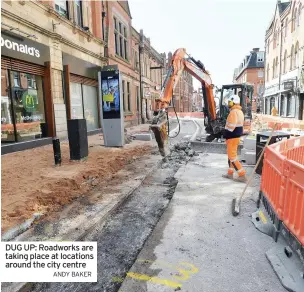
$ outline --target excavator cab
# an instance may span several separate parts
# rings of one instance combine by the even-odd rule
[[[239,95],[241,103],[241,105],[244,115],[245,119],[244,124],[244,134],[248,134],[249,133],[251,129],[252,113],[252,101],[254,88],[253,85],[252,85],[244,83],[242,84],[223,85],[221,91],[220,106],[219,117],[226,121],[229,111],[227,104],[227,100],[229,96],[234,95]]]

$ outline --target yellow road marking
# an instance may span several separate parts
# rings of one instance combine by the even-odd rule
[[[259,215],[263,223],[266,224],[267,222],[267,220],[262,211],[260,209],[259,214]]]
[[[148,281],[154,283],[160,284],[168,286],[172,288],[180,288],[183,286],[180,284],[179,283],[164,279],[161,279],[157,277],[151,277],[147,275],[138,273],[128,272],[127,275],[129,277],[138,280],[144,281]]]

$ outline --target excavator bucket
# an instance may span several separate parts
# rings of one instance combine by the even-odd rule
[[[160,119],[158,119],[160,118],[153,120],[157,122],[153,123],[152,121],[152,126],[151,124],[150,128],[153,132],[158,145],[159,150],[161,155],[164,157],[165,157],[169,154],[168,135],[168,121],[166,116],[162,115]]]

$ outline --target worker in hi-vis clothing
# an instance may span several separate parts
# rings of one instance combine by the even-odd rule
[[[228,105],[230,112],[227,118],[223,137],[226,139],[228,158],[228,162],[229,166],[227,174],[223,175],[224,178],[232,179],[236,181],[243,182],[247,182],[246,172],[237,157],[238,146],[240,143],[240,138],[243,134],[244,116],[242,109],[240,105],[240,97],[237,95],[233,95],[228,98]],[[234,170],[237,172],[238,176],[237,178],[233,178]]]

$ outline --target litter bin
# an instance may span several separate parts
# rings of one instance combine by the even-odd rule
[[[271,134],[271,131],[267,131],[257,134],[256,139],[256,162],[257,162],[267,142],[267,141]],[[269,145],[273,144],[282,140],[285,138],[289,139],[291,135],[281,131],[275,131],[269,143]],[[265,157],[262,157],[262,158],[258,166],[257,165],[256,173],[261,175],[262,174],[263,162],[263,158]]]
[[[68,130],[68,134],[70,153],[70,159],[73,160],[80,160],[87,157],[88,155],[88,145],[87,130],[86,119],[72,119],[67,121]]]

